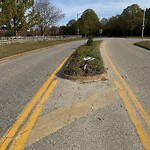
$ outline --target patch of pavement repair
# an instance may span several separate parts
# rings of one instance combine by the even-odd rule
[[[58,78],[58,83],[52,94],[44,105],[43,110],[36,122],[28,138],[24,147],[27,150],[33,149],[40,150],[45,150],[49,149],[56,150],[60,149],[63,150],[89,150],[93,149],[95,150],[100,149],[104,150],[111,149],[123,149],[142,150],[143,148],[136,133],[135,129],[120,98],[113,82],[113,79],[116,78],[105,56],[103,51],[101,52],[108,74],[108,80],[82,84],[78,82],[75,82],[61,78]]]
[[[45,104],[42,112],[31,132],[25,146],[26,147],[50,134],[55,132],[76,120],[87,115],[88,114],[100,108],[102,108],[110,104],[116,100],[118,96],[116,93],[117,92],[115,88],[113,88],[111,84],[106,81],[89,83],[81,84],[77,82],[73,82],[68,80],[66,80],[59,78],[58,83],[56,87],[51,95],[49,99]],[[93,90],[90,89],[92,88]]]
[[[35,150],[33,149],[46,150],[50,149],[53,150],[101,150],[107,150],[112,149],[119,150],[117,149],[139,150],[143,150],[143,148],[139,140],[134,131],[134,128],[132,128],[132,124],[129,119],[127,114],[125,113],[125,109],[122,107],[117,107],[121,105],[121,101],[117,100],[115,102],[110,104],[105,107],[104,107],[77,120],[54,133],[51,134],[42,139],[37,142],[36,142],[27,148],[24,149],[27,150]]]

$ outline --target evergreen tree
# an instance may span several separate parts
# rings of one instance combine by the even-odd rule
[[[88,9],[84,11],[80,19],[79,18],[79,22],[80,34],[84,34],[86,36],[90,34],[96,34],[96,32],[98,32],[100,28],[100,22],[98,17],[96,13],[91,9]]]
[[[17,35],[28,30],[36,24],[36,20],[38,20],[38,15],[39,14],[35,15],[34,8],[34,0],[1,0],[0,5],[0,24],[1,28],[4,28],[13,32],[15,36],[16,35]]]
[[[136,4],[133,4],[124,9],[122,13],[119,15],[114,16],[110,18],[106,24],[104,26],[105,31],[103,32],[107,33],[108,36],[137,36],[141,35],[142,25],[144,11]],[[148,13],[147,14],[148,16]],[[148,28],[147,29],[148,31]]]
[[[77,33],[77,21],[74,19],[73,19],[69,21],[66,26],[67,32],[66,34],[69,35],[76,35]]]
[[[134,5],[129,6],[125,9],[123,11],[121,15],[121,16],[123,19],[124,25],[124,29],[126,32],[127,34],[127,32],[130,33],[131,36],[136,34],[140,34],[141,33],[141,29],[143,17],[143,10],[136,4],[132,4]]]

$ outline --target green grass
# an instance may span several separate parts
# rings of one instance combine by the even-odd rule
[[[18,43],[8,44],[4,44],[0,45],[0,59],[10,56],[26,52],[42,48],[51,46],[67,42],[69,42],[77,40],[82,40],[80,39],[68,39],[70,40],[65,40],[49,41],[34,42]]]
[[[133,44],[135,45],[143,48],[150,50],[150,41],[143,41],[139,42]]]
[[[73,55],[73,56],[66,68],[65,67],[64,73],[71,76],[92,76],[100,74],[104,72],[103,60],[102,59],[100,53],[100,48],[99,48],[101,41],[94,41],[92,46],[87,46],[89,45],[85,44],[78,48]],[[86,57],[96,58],[93,60],[86,60],[82,59]]]

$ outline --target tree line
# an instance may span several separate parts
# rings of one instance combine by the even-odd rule
[[[134,4],[125,8],[121,14],[112,17],[108,19],[107,18],[99,19],[97,14],[91,9],[86,10],[80,14],[78,14],[78,18],[70,20],[66,25],[58,27],[56,24],[65,16],[62,11],[54,6],[50,0],[0,0],[0,35],[5,35],[9,36],[14,35],[76,35],[81,34],[79,35],[86,36],[90,35],[99,36],[102,28],[103,30],[103,36],[140,36],[142,28],[144,10],[140,8],[137,4]],[[150,8],[147,8],[145,14],[145,31],[143,35],[150,36]]]
[[[95,35],[100,35],[100,29],[103,29],[103,36],[140,36],[141,34],[142,29],[143,21],[144,10],[140,8],[137,4],[132,4],[134,5],[129,6],[123,10],[124,11],[120,14],[112,17],[108,19],[106,18],[104,18],[100,20],[99,19],[94,11],[90,9],[85,10],[79,19],[77,20],[74,19],[70,20],[66,26],[61,26],[61,28],[62,34],[69,35],[73,35],[77,34],[78,26],[79,28],[80,35],[86,36],[90,34]],[[148,9],[147,7],[145,14],[145,30],[144,35],[149,36],[150,36],[150,8]]]
[[[1,0],[0,3],[0,28],[1,32],[6,31],[6,34],[11,35],[15,35],[13,36],[20,35],[25,35],[30,34],[34,31],[36,31],[38,34],[43,35],[47,33],[50,29],[49,28],[57,23],[60,19],[64,17],[64,15],[61,10],[57,8],[54,6],[53,5],[50,0],[36,0],[36,2],[33,0]]]
[[[140,8],[137,4],[132,4],[134,5],[129,6],[123,10],[123,12],[119,15],[114,16],[109,19],[103,18],[101,21],[102,27],[104,30],[104,31],[103,35],[108,36],[141,36],[143,21],[144,10]],[[149,9],[147,8],[145,12],[145,28],[144,35],[149,36],[150,36],[150,7]]]
[[[88,9],[84,11],[79,19],[75,20],[76,19],[71,19],[67,24],[66,26],[62,26],[60,27],[61,31],[62,34],[67,35],[77,35],[78,33],[83,36],[94,35],[98,35],[99,33],[99,29],[101,28],[101,24],[97,15],[94,11],[95,10],[89,9]]]

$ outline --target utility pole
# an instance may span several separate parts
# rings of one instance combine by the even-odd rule
[[[78,18],[79,14],[77,14],[77,37],[79,37],[79,23]]]
[[[143,20],[142,31],[142,39],[144,35],[145,22],[145,15],[146,9],[144,8]]]

